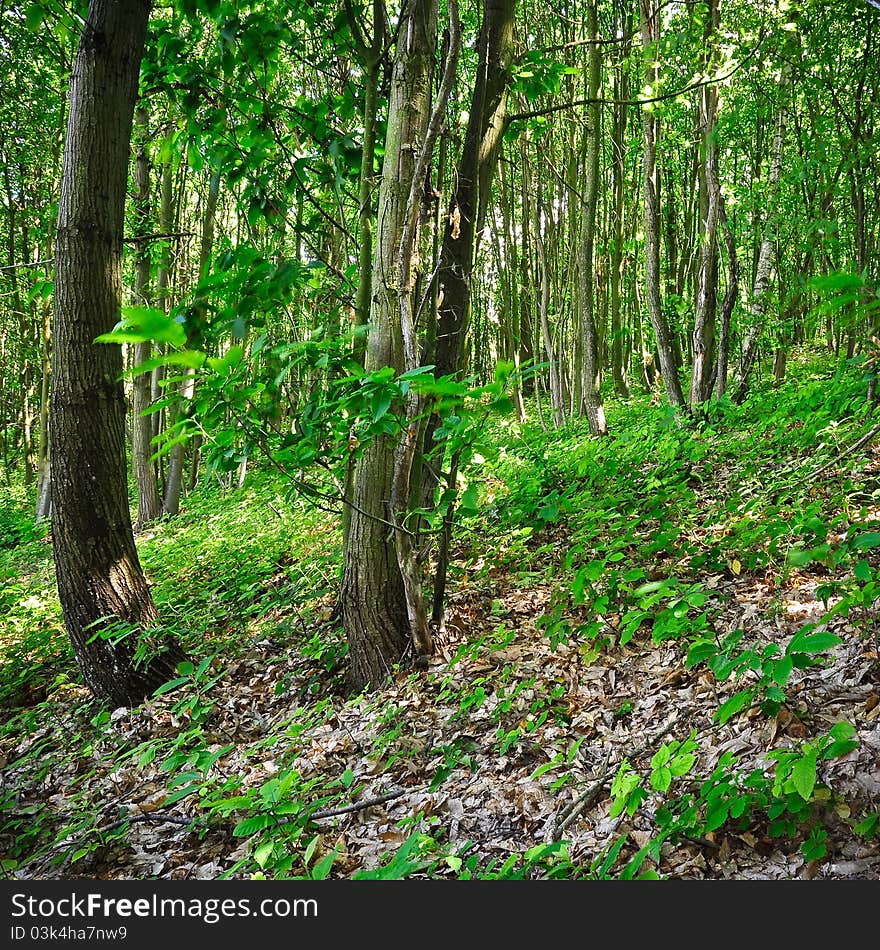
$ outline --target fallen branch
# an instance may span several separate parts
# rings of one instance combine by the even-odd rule
[[[403,796],[409,790],[403,789],[396,789],[370,799],[338,808],[314,812],[313,814],[309,815],[309,820],[319,820],[351,813],[366,809],[395,799]]]
[[[70,850],[92,836],[98,836],[112,832],[127,825],[148,822],[159,824],[165,823],[194,828],[207,828],[212,827],[219,830],[223,826],[210,824],[206,820],[195,817],[190,818],[162,813],[160,809],[155,812],[130,814],[112,822],[92,828],[78,837],[57,842],[39,855],[21,865],[19,869],[26,867],[41,857],[65,849]],[[394,789],[381,795],[359,802],[333,809],[320,810],[306,816],[307,821],[320,820],[360,811],[401,797],[407,793],[408,789]],[[289,816],[277,822],[277,826],[287,825],[303,820],[303,814],[293,816]],[[60,816],[68,818],[72,816]]]
[[[587,808],[596,800],[608,781],[615,773],[620,766],[616,765],[604,769],[589,789],[577,797],[564,808],[551,827],[551,840],[556,840],[563,831]],[[661,739],[671,732],[678,722],[680,717],[675,717],[662,729],[640,747],[632,754],[632,758],[636,759],[647,751]]]
[[[858,439],[854,444],[844,451],[838,454],[813,473],[810,478],[816,478],[830,468],[836,463],[864,447],[872,441],[880,432],[880,423],[867,433]]]

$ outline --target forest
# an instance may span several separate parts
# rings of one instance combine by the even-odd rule
[[[388,880],[880,880],[880,103],[880,3],[866,0],[93,0],[0,0],[0,876],[3,880]]]

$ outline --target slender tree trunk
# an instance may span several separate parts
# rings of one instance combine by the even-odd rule
[[[587,39],[592,41],[589,50],[588,98],[594,100],[587,108],[587,117],[584,186],[579,254],[580,304],[580,334],[583,349],[582,384],[582,396],[591,434],[597,436],[608,434],[600,386],[601,368],[595,306],[594,247],[595,241],[598,192],[601,112],[598,100],[601,82],[601,48],[598,42],[598,0],[590,0],[587,6]]]
[[[695,322],[693,334],[693,357],[690,402],[692,410],[711,397],[714,369],[715,327],[717,311],[718,277],[718,243],[717,238],[720,196],[720,188],[716,134],[718,99],[717,87],[709,83],[700,90],[699,115],[702,151],[701,176],[705,198],[705,214],[701,222],[699,271]],[[704,39],[707,47],[707,62],[710,70],[715,59],[712,48],[720,23],[720,0],[710,0]]]
[[[213,173],[210,178],[203,216],[199,261],[199,281],[207,275],[214,238],[214,220],[219,196],[220,180],[218,173]],[[178,442],[171,449],[168,465],[166,487],[164,499],[164,512],[169,515],[178,515],[183,477],[186,443]],[[180,404],[177,412],[185,411],[194,394],[195,382],[195,370],[188,368],[180,385]]]
[[[151,374],[141,373],[134,376],[132,394],[132,466],[138,493],[138,528],[152,521],[162,515],[162,503],[159,493],[155,469],[151,459],[152,419],[150,415],[144,415],[151,403]],[[147,107],[141,106],[136,110],[135,123],[136,153],[136,188],[134,206],[137,236],[146,237],[150,230],[150,180],[147,144],[149,132]],[[148,240],[141,240],[136,247],[135,272],[135,295],[138,306],[148,306],[150,302],[150,246]],[[133,353],[135,365],[140,365],[150,358],[152,346],[149,340],[134,344]]]
[[[515,0],[485,0],[483,26],[478,40],[479,62],[464,144],[444,233],[441,253],[439,279],[443,300],[439,310],[437,339],[434,358],[436,376],[458,373],[469,312],[473,264],[478,241],[477,223],[484,217],[505,124],[510,60],[512,53]]]
[[[739,266],[735,238],[726,216],[723,194],[721,194],[719,204],[719,218],[723,231],[728,263],[728,280],[726,292],[721,305],[719,317],[719,332],[715,373],[715,398],[720,399],[726,394],[730,347],[730,333],[733,312],[739,297]]]
[[[783,79],[776,119],[776,123],[769,175],[766,206],[767,211],[749,306],[750,324],[744,338],[734,397],[735,402],[741,402],[747,394],[751,375],[756,360],[758,344],[766,316],[771,273],[774,265],[776,241],[776,218],[779,194],[779,185],[783,160],[786,128],[786,94],[789,74],[787,70],[783,73]]]
[[[184,655],[174,641],[147,663],[135,664],[136,637],[157,624],[157,614],[135,547],[128,504],[125,447],[125,409],[120,348],[93,342],[95,337],[112,329],[118,320],[121,294],[122,229],[132,118],[150,4],[136,0],[91,0],[73,70],[56,243],[56,285],[54,303],[53,398],[51,408],[53,541],[59,597],[71,643],[87,684],[98,697],[119,706],[137,703],[174,674],[175,665]],[[120,624],[135,632],[117,640]]]
[[[629,396],[629,389],[626,379],[623,346],[623,331],[621,295],[624,231],[626,172],[626,133],[628,106],[616,104],[614,108],[614,116],[612,134],[612,167],[613,185],[612,231],[613,235],[610,269],[611,351],[612,380],[617,393],[625,398]],[[626,100],[629,94],[627,75],[622,65],[617,72],[615,86],[615,100]]]
[[[167,313],[171,310],[171,301],[172,239],[164,239],[159,243],[156,282],[156,303],[158,308]],[[170,234],[176,231],[174,212],[173,190],[174,170],[173,162],[170,157],[162,165],[158,229],[161,234]],[[161,383],[164,378],[164,367],[158,365],[151,374],[151,398],[154,402],[160,399],[162,391]],[[154,438],[160,434],[166,413],[162,411],[151,414],[152,434]]]
[[[43,307],[43,315],[41,341],[41,377],[39,431],[39,453],[37,487],[37,501],[35,515],[35,520],[39,522],[49,517],[51,496],[50,487],[49,424],[49,402],[51,355],[50,347],[51,339],[51,308],[47,302]]]
[[[656,160],[656,119],[650,108],[642,110],[644,153],[645,272],[648,307],[654,331],[661,372],[670,405],[677,409],[684,409],[685,403],[679,372],[680,364],[662,305],[660,293],[660,227],[659,184]],[[656,88],[659,72],[655,61],[660,52],[656,48],[659,41],[659,15],[652,0],[641,0],[641,37],[647,60],[646,71],[646,83],[652,89]]]

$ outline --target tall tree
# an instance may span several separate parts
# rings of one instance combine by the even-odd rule
[[[132,394],[132,466],[138,493],[138,526],[142,526],[162,515],[162,502],[159,494],[156,470],[151,457],[151,441],[153,434],[152,416],[145,414],[151,402],[151,375],[141,372],[133,379]],[[135,126],[136,151],[134,196],[136,239],[135,278],[135,298],[139,306],[148,306],[150,302],[150,278],[151,260],[149,236],[150,226],[150,164],[147,148],[149,133],[149,115],[146,106],[142,105],[136,109]],[[146,362],[151,354],[152,346],[149,340],[135,343],[133,357],[136,366]]]
[[[676,408],[684,408],[685,402],[679,373],[680,361],[662,305],[660,290],[660,188],[656,157],[657,141],[657,121],[651,104],[643,108],[644,172],[643,179],[645,227],[645,273],[648,307],[654,331],[661,372],[670,404]],[[641,37],[646,60],[646,87],[655,95],[659,78],[659,12],[654,6],[653,0],[641,0]]]
[[[601,49],[598,30],[598,0],[590,0],[587,6],[587,39],[589,43],[588,95],[583,203],[582,208],[579,265],[580,289],[580,337],[582,342],[583,364],[581,368],[583,405],[592,436],[606,435],[607,429],[600,387],[601,371],[598,328],[595,310],[595,277],[594,260],[599,172],[601,106],[599,100],[601,81]]]
[[[375,246],[370,325],[365,364],[368,373],[387,366],[403,372],[405,359],[400,300],[400,252],[417,160],[427,130],[430,113],[432,76],[437,36],[437,0],[406,0],[401,10],[391,84]],[[395,465],[395,441],[388,436],[372,439],[356,463],[340,603],[349,649],[351,685],[356,688],[381,685],[412,642],[405,582],[399,566],[395,533],[406,528],[394,525],[391,507]],[[430,645],[422,643],[415,646],[423,652]]]
[[[463,147],[454,179],[455,185],[444,227],[437,282],[442,291],[442,300],[437,317],[436,339],[433,360],[436,377],[460,374],[471,305],[471,287],[477,250],[499,156],[506,119],[516,0],[484,0],[483,20],[478,39],[478,65]],[[453,511],[442,524],[434,586],[432,618],[438,624],[442,618]],[[423,440],[426,451],[430,449],[439,419],[434,415],[426,425]],[[458,471],[457,459],[451,459],[446,478],[447,485],[454,488]],[[426,468],[428,493],[425,504],[432,506],[435,483],[430,470]]]
[[[714,356],[718,285],[718,228],[721,198],[718,164],[716,121],[718,106],[718,91],[714,84],[708,83],[701,88],[699,96],[699,125],[701,140],[701,159],[699,168],[701,201],[700,257],[695,322],[693,333],[693,359],[690,398],[691,409],[710,398],[715,367]],[[709,0],[704,36],[707,49],[707,71],[711,71],[714,63],[713,46],[720,23],[720,0]]]
[[[135,636],[115,637],[120,622],[137,632],[156,627],[157,614],[135,547],[128,501],[125,444],[125,408],[120,347],[94,343],[97,336],[110,331],[119,319],[121,294],[122,235],[132,120],[150,5],[142,0],[90,0],[71,77],[70,102],[56,240],[56,286],[54,303],[51,423],[52,532],[58,589],[66,627],[85,680],[96,696],[121,706],[136,703],[173,675],[182,652],[174,641],[143,664],[137,664]]]

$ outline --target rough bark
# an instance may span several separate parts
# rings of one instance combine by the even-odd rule
[[[150,4],[136,0],[91,0],[73,69],[56,242],[56,285],[54,303],[53,395],[51,409],[53,543],[59,596],[68,633],[85,680],[96,696],[117,705],[134,705],[171,676],[183,653],[174,641],[166,641],[164,650],[142,664],[135,664],[136,637],[157,625],[157,614],[135,547],[128,504],[125,447],[125,409],[120,348],[92,342],[118,322],[121,294],[122,230],[132,118]],[[135,631],[122,639],[104,636],[121,627]]]
[[[437,15],[436,0],[407,0],[402,9],[391,86],[375,245],[370,324],[365,363],[367,373],[389,365],[400,372],[404,365],[399,296],[399,250],[419,146],[424,139],[429,117],[432,67],[436,45]],[[400,660],[411,641],[405,589],[399,565],[390,508],[394,470],[395,441],[386,436],[371,440],[356,463],[340,603],[349,649],[349,678],[352,688],[377,687],[386,681],[393,664]]]

